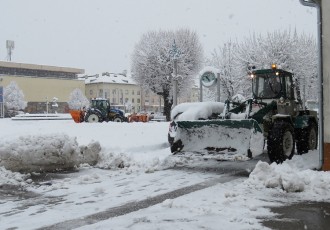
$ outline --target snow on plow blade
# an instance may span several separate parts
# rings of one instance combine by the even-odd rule
[[[177,130],[173,145],[171,147],[172,153],[185,152],[210,153],[208,152],[223,154],[227,154],[227,159],[248,158],[254,157],[262,153],[264,141],[262,130],[258,124],[254,119],[250,119],[238,120],[228,119],[226,120],[215,120],[181,121],[177,121]]]

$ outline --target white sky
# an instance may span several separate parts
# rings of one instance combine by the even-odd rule
[[[230,39],[242,39],[254,32],[259,33],[271,32],[275,30],[297,29],[298,33],[313,34],[316,38],[316,10],[302,5],[297,0],[162,0],[32,0],[0,0],[0,60],[6,60],[7,56],[6,45],[6,40],[15,40],[15,47],[11,61],[27,63],[84,68],[89,75],[105,71],[120,72],[125,69],[130,69],[130,61],[134,46],[139,40],[142,34],[150,30],[167,29],[173,29],[187,27],[197,32],[205,52],[205,56],[209,56],[211,51]]]

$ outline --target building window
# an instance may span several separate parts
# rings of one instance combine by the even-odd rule
[[[137,99],[137,103],[140,103],[140,99]]]
[[[123,98],[120,98],[120,104],[123,104]]]
[[[112,89],[112,94],[115,95],[116,95],[116,89],[114,89],[113,91]]]
[[[99,92],[99,97],[103,97],[103,89],[100,89]]]
[[[134,95],[134,90],[132,90],[132,95]]]
[[[138,89],[137,94],[138,95],[140,95],[140,91]]]
[[[134,98],[132,98],[132,103],[134,103]]]
[[[127,90],[125,90],[125,94],[128,95],[129,91]]]
[[[125,98],[125,103],[129,102],[128,101],[128,98]]]
[[[93,90],[91,89],[90,91],[90,95],[93,95]]]
[[[112,98],[112,103],[116,103],[116,98]]]

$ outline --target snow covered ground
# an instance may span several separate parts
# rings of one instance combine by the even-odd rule
[[[22,164],[42,158],[45,164],[49,163],[39,151],[47,149],[42,153],[54,155],[53,146],[62,146],[62,151],[56,152],[57,156],[75,156],[70,159],[76,166],[73,171],[42,174],[38,172],[23,173],[10,171],[0,166],[0,229],[34,229],[62,223],[53,227],[57,229],[200,229],[265,229],[261,223],[262,218],[276,218],[275,214],[270,211],[269,207],[304,201],[330,201],[330,173],[311,170],[318,166],[318,150],[295,158],[280,165],[270,164],[264,161],[256,161],[255,168],[242,169],[251,172],[249,177],[235,177],[226,179],[226,175],[205,170],[177,170],[172,166],[198,162],[200,158],[179,158],[171,156],[167,140],[168,122],[142,123],[115,123],[77,124],[70,120],[48,121],[13,121],[9,119],[0,119],[0,160],[3,161],[4,156],[17,156],[21,151],[26,154]],[[92,144],[100,147],[97,157],[97,162],[93,167],[83,162],[74,150],[80,150]],[[155,197],[161,197],[159,202],[133,212],[127,211],[135,204]],[[110,215],[119,206],[125,211],[120,215]],[[176,195],[175,191],[181,192],[187,190],[185,195]],[[14,171],[19,171],[17,164]],[[104,218],[109,214],[112,218]],[[198,185],[200,189],[194,189]]]

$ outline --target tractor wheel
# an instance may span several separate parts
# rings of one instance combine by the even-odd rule
[[[86,115],[85,121],[91,123],[101,122],[102,121],[99,115],[95,113],[90,113]]]
[[[123,122],[123,119],[121,117],[117,116],[112,120],[115,122]]]
[[[281,163],[287,159],[291,159],[294,154],[295,148],[295,144],[294,129],[290,123],[283,121],[279,121],[275,122],[268,136],[267,141],[267,147],[269,158],[271,162]]]
[[[299,154],[307,153],[310,149],[311,150],[317,149],[318,141],[318,133],[316,125],[313,121],[307,128],[297,130],[297,143],[296,143],[298,155]]]

